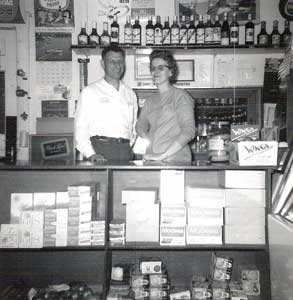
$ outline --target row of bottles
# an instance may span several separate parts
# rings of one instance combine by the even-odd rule
[[[207,98],[195,98],[195,101],[197,108],[205,107],[210,106],[234,107],[239,106],[246,106],[247,104],[247,100],[246,98],[242,98],[222,97],[209,97],[211,98],[205,97]]]
[[[190,16],[188,23],[185,16],[181,17],[180,25],[176,16],[173,17],[173,22],[170,26],[168,15],[165,19],[164,25],[162,25],[160,16],[156,16],[155,22],[151,15],[145,27],[145,43],[147,46],[160,45],[220,45],[224,46],[235,45],[239,45],[239,25],[237,21],[237,15],[235,11],[232,16],[232,20],[229,24],[227,12],[224,16],[222,24],[219,20],[219,16],[217,14],[212,22],[210,15],[207,15],[205,24],[202,16],[200,15],[196,27],[195,24],[194,15]],[[91,35],[88,35],[86,31],[86,23],[84,22],[80,33],[78,36],[78,45],[100,45],[105,46],[110,44],[122,44],[120,40],[120,25],[118,24],[117,15],[115,15],[109,29],[108,21],[103,23],[103,33],[99,36],[97,32],[97,23],[93,22]],[[257,37],[257,45],[278,47],[289,45],[291,34],[289,21],[285,20],[283,34],[279,32],[277,19],[273,23],[273,31],[269,35],[266,30],[266,21],[261,21],[261,29]],[[132,24],[130,16],[127,16],[123,34],[124,38],[123,44],[138,46],[142,44],[142,28],[139,20],[139,16],[136,16],[134,24]],[[245,45],[255,45],[255,26],[251,18],[251,14],[248,14],[248,20],[244,26],[245,32]]]

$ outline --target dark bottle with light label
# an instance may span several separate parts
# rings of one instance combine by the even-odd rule
[[[239,25],[237,21],[237,16],[236,12],[233,12],[232,21],[230,25],[230,44],[234,45],[238,45],[239,43]]]
[[[78,36],[78,45],[88,45],[89,43],[89,37],[86,31],[86,22],[84,21],[81,26],[81,30]]]
[[[89,37],[89,44],[92,45],[99,45],[100,41],[100,38],[98,34],[97,33],[97,22],[95,21],[93,21],[92,26],[92,31]]]
[[[103,22],[103,32],[101,36],[100,37],[100,43],[102,46],[106,46],[110,45],[110,41],[111,41],[110,35],[108,29],[108,22]]]
[[[291,38],[292,32],[291,34],[290,27],[290,22],[287,20],[285,20],[284,23],[284,30],[281,36],[281,45],[282,47],[286,47],[290,44]]]
[[[119,27],[120,27],[117,21],[117,15],[114,15],[114,17],[113,21],[111,25],[111,44],[113,44],[118,45],[119,43]]]
[[[281,43],[281,35],[278,29],[278,20],[274,20],[273,23],[273,28],[272,32],[270,36],[270,44],[274,47],[279,47]]]
[[[170,45],[171,43],[171,31],[169,23],[169,18],[167,15],[165,18],[164,26],[162,30],[162,44],[165,45]]]
[[[182,45],[187,45],[187,32],[186,21],[186,17],[183,15],[181,19],[181,22],[179,30],[179,44]]]
[[[203,21],[203,17],[201,14],[199,17],[199,21],[196,27],[196,44],[201,45],[203,45],[205,42],[205,27]]]
[[[195,45],[196,43],[196,29],[194,23],[194,15],[191,15],[190,18],[189,27],[188,25],[187,32],[187,44],[190,45]]]
[[[149,16],[148,22],[146,26],[146,45],[149,46],[154,45],[154,27],[152,19],[152,16]]]
[[[221,24],[219,20],[219,16],[217,14],[215,17],[215,23],[213,25],[213,44],[220,44],[221,42]]]
[[[133,27],[133,45],[141,45],[141,26],[139,21],[139,17],[137,14],[135,18],[135,24],[134,22],[132,29]]]
[[[161,19],[159,15],[157,15],[156,18],[156,22],[154,26],[154,44],[157,45],[162,45],[162,31],[163,27],[161,23]]]
[[[126,22],[124,26],[124,44],[129,45],[133,44],[132,43],[132,28],[131,19],[129,15],[126,18]]]
[[[230,27],[228,21],[228,17],[227,13],[224,13],[224,20],[222,24],[221,31],[221,45],[224,46],[228,46],[230,43]]]
[[[266,30],[266,21],[261,21],[261,29],[257,37],[257,44],[261,46],[268,46],[269,44],[269,36]]]
[[[213,28],[211,20],[211,17],[208,13],[207,17],[207,21],[205,25],[205,44],[212,44],[213,42]]]
[[[179,27],[177,19],[177,16],[174,16],[173,19],[173,24],[171,26],[171,45],[178,45],[179,43]]]
[[[248,45],[254,45],[254,44],[255,26],[253,22],[252,23],[252,18],[251,14],[248,14],[248,20],[246,24],[245,25],[245,44]]]

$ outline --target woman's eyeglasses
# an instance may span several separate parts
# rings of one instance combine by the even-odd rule
[[[167,65],[157,65],[159,66],[154,66],[150,67],[150,72],[153,72],[157,70],[162,71],[165,69],[163,68],[168,68],[169,70],[169,66]]]

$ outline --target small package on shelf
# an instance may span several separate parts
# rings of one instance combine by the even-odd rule
[[[160,274],[164,271],[162,269],[163,267],[162,262],[160,261],[141,261],[140,264],[140,268],[141,274]]]
[[[198,300],[202,299],[207,300],[212,300],[212,292],[211,287],[209,282],[207,282],[206,278],[202,276],[197,275],[193,275],[191,283],[191,289],[192,299],[194,300]]]
[[[203,226],[191,225],[187,225],[186,228],[186,241],[188,245],[195,244],[222,244],[222,226]]]
[[[117,245],[123,245],[125,244],[126,236],[126,225],[124,221],[120,220],[112,220],[110,224],[109,225],[109,239],[110,243],[112,246]]]
[[[127,204],[133,201],[141,201],[145,203],[152,203],[152,204],[156,203],[157,197],[157,188],[151,188],[153,187],[147,188],[129,187],[121,191],[121,203],[123,204]]]
[[[230,292],[229,286],[223,283],[213,283],[212,286],[212,300],[230,300],[231,293]]]
[[[163,246],[182,246],[186,245],[186,239],[185,226],[160,226],[160,245]]]
[[[153,287],[149,289],[149,299],[152,300],[167,300],[168,298],[168,292],[167,290],[155,287]]]
[[[211,269],[211,282],[229,283],[231,280],[233,263],[233,259],[230,257],[219,256],[213,253],[212,255],[211,262],[210,271]]]
[[[239,273],[243,289],[248,296],[259,296],[260,294],[260,272],[255,265],[239,265]]]
[[[20,225],[18,224],[1,224],[0,237],[0,248],[18,248],[19,242],[19,233]]]
[[[184,206],[161,206],[160,215],[160,225],[163,226],[185,226],[186,224],[186,207]]]
[[[155,288],[167,289],[168,287],[168,278],[166,274],[151,274],[149,275],[150,287]]]
[[[10,223],[13,224],[17,224],[19,223],[20,215],[21,211],[26,210],[32,210],[33,208],[33,193],[11,193],[10,198]]]
[[[176,292],[174,293],[170,293],[170,300],[190,300],[191,298],[191,294],[189,290],[184,290],[186,291]]]

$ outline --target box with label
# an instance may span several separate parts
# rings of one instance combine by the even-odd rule
[[[241,142],[232,142],[230,149],[230,162],[234,164],[239,164],[239,166],[277,166],[278,148],[278,141],[243,141]]]
[[[33,193],[11,193],[10,198],[10,223],[19,223],[21,211],[26,210],[31,210],[33,207]]]
[[[188,222],[188,225],[195,225],[218,226],[222,226],[223,224],[223,208],[214,208],[194,207],[190,207],[190,205],[187,209],[188,214],[187,218]]]
[[[263,207],[226,207],[225,210],[225,225],[238,225],[243,224],[244,226],[247,224],[255,226],[265,226],[265,208]]]
[[[220,185],[226,188],[241,188],[248,189],[246,188],[257,189],[265,189],[265,171],[259,170],[226,170],[219,172],[219,181]]]
[[[51,209],[55,208],[56,200],[56,196],[55,192],[37,192],[33,193],[33,209],[36,210],[40,210]]]
[[[244,188],[240,189],[236,188],[230,189],[230,188],[225,190],[226,206],[227,207],[265,207],[266,205],[266,190],[264,189],[258,189],[254,188],[252,189],[248,188]]]
[[[161,274],[162,272],[162,262],[160,261],[141,261],[140,266],[140,270],[142,274]]]
[[[250,226],[249,224],[245,226],[241,225],[225,225],[224,228],[225,243],[228,244],[265,244],[265,227],[263,226]]]
[[[186,224],[186,207],[184,206],[161,206],[161,211],[160,215],[161,217],[160,222],[161,226],[165,225],[178,226],[185,226]]]
[[[244,125],[235,125],[231,124],[231,139],[232,143],[234,141],[240,142],[238,141],[255,141],[259,140],[260,136],[260,126],[258,125],[252,125],[248,124]]]
[[[68,208],[69,206],[69,196],[68,191],[64,191],[62,192],[56,192],[56,208]]]
[[[186,228],[186,240],[187,244],[222,244],[222,226],[205,226],[187,225]]]
[[[160,226],[160,245],[165,246],[182,246],[186,244],[185,237],[185,226]]]
[[[199,188],[187,186],[185,192],[186,201],[188,205],[188,206],[212,208],[217,208],[224,207],[225,205],[225,190],[222,188]]]
[[[131,187],[128,188],[121,191],[121,202],[122,204],[126,204],[132,201],[140,201],[147,202],[151,204],[152,204],[156,203],[157,197],[157,189],[155,188],[148,188],[150,189],[142,188],[129,188]]]
[[[0,237],[0,248],[17,248],[19,244],[19,236],[20,226],[22,225],[16,224],[1,224]]]

